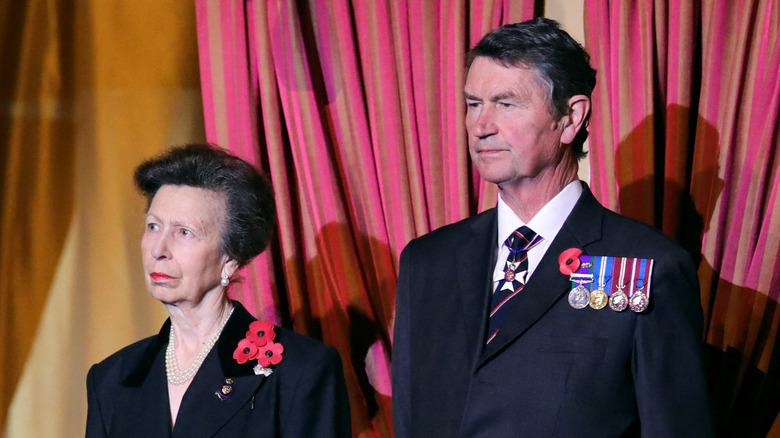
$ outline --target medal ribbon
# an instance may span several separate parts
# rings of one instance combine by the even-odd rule
[[[613,288],[615,289],[615,292],[622,290],[625,286],[625,278],[626,264],[627,260],[624,256],[619,258],[615,258],[615,264],[620,263],[620,269],[619,278],[617,283],[613,284]]]
[[[638,285],[639,280],[637,278],[637,261],[642,259],[633,258],[632,260],[631,273],[631,277],[629,281],[629,293],[627,294],[629,298],[634,295],[635,291],[635,285],[639,286]]]
[[[593,280],[594,264],[596,257],[588,255],[580,255],[579,259],[581,263],[579,269],[574,273],[570,275],[571,286],[574,288],[585,283],[590,283],[587,288],[590,292]]]
[[[598,262],[599,278],[597,288],[604,290],[607,295],[611,295],[610,288],[606,287],[609,280],[605,281],[607,270],[607,266],[610,266],[610,273],[611,271],[611,267],[612,257],[602,256],[597,258]]]
[[[639,290],[644,292],[649,300],[650,294],[650,282],[652,274],[653,265],[654,259],[642,259],[640,268],[639,277],[637,281],[637,286]]]
[[[610,272],[613,273],[610,283],[610,295],[617,291],[616,284],[617,286],[617,278],[614,276],[618,271],[617,265],[620,259],[616,257],[609,257]]]

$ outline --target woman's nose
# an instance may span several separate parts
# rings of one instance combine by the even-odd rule
[[[170,252],[168,238],[165,233],[160,233],[155,236],[155,239],[151,247],[151,254],[154,259],[158,260],[162,260],[170,257]]]

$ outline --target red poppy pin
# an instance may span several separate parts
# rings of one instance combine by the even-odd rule
[[[559,269],[562,274],[569,276],[577,271],[580,267],[580,262],[579,257],[582,253],[582,250],[575,248],[569,248],[561,253],[558,258],[559,265]]]
[[[241,365],[251,360],[258,360],[257,365],[253,368],[256,375],[261,375],[268,376],[273,373],[269,366],[279,364],[283,359],[282,355],[284,348],[282,344],[274,342],[275,332],[273,324],[267,321],[255,321],[251,323],[244,339],[240,340],[236,349],[233,354],[233,358]]]

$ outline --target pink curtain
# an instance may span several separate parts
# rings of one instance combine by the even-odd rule
[[[294,2],[279,0],[197,0],[198,39],[207,140],[224,147],[268,170],[273,182],[278,206],[278,234],[270,249],[245,269],[243,285],[233,293],[258,316],[323,340],[340,350],[347,377],[355,436],[392,436],[391,397],[389,362],[398,255],[408,240],[495,204],[495,189],[482,184],[468,161],[463,124],[464,106],[462,95],[465,53],[484,33],[502,24],[534,17],[534,0],[431,1],[425,0],[354,2],[338,0]]]
[[[780,202],[778,198],[780,157],[780,48],[778,44],[780,0],[754,0],[687,2],[641,0],[633,2],[585,0],[586,43],[600,76],[594,95],[594,113],[591,128],[593,191],[609,207],[657,226],[689,249],[699,261],[713,411],[719,433],[728,436],[763,436],[780,434],[780,424],[775,425],[780,403],[780,349],[776,349],[780,319],[777,303],[780,292]]]

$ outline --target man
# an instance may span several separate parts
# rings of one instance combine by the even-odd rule
[[[712,432],[701,355],[702,316],[696,270],[688,254],[654,228],[603,209],[585,184],[577,180],[577,160],[582,157],[595,74],[586,51],[553,21],[540,18],[527,22],[504,26],[485,36],[469,55],[465,92],[470,155],[482,178],[499,186],[498,206],[479,215],[439,229],[410,242],[402,253],[398,285],[393,357],[393,396],[396,437],[617,437],[621,436],[680,437],[710,436]]]

